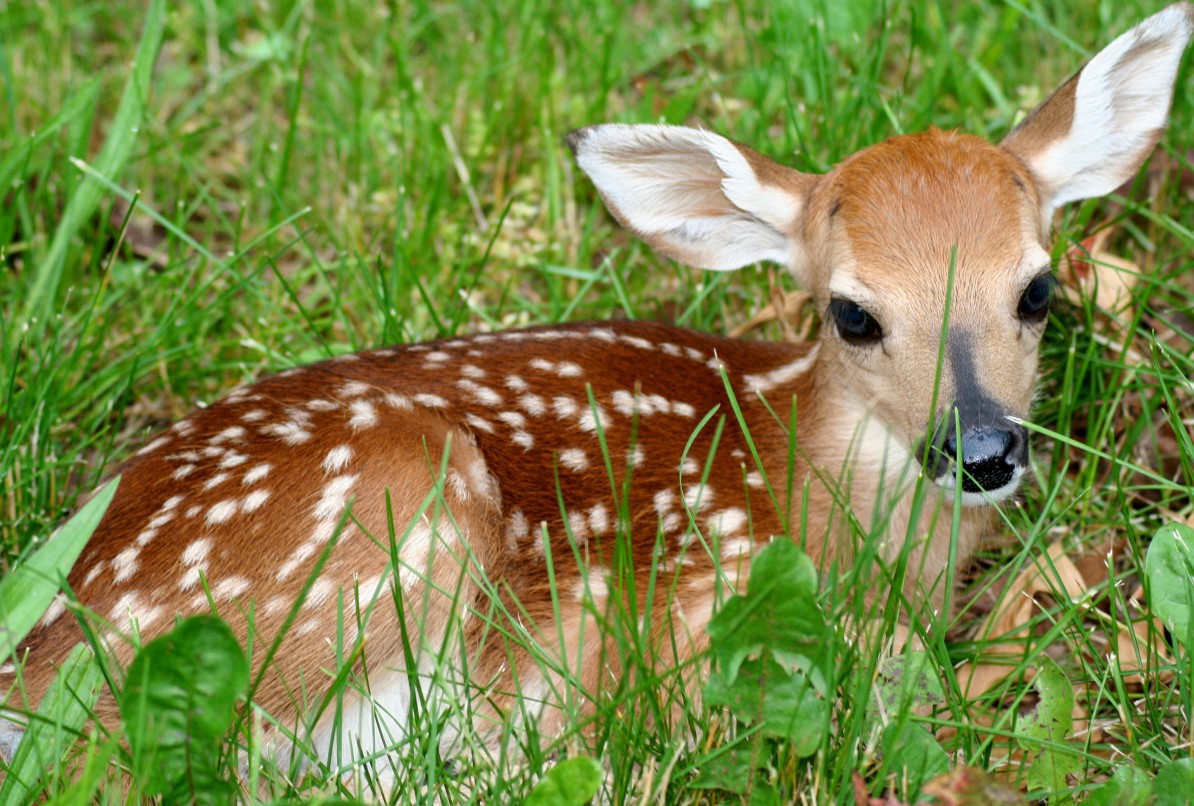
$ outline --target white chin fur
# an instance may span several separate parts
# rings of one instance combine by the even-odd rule
[[[994,490],[988,490],[981,492],[970,492],[963,490],[959,492],[956,488],[956,478],[952,468],[944,475],[934,480],[936,484],[944,490],[947,497],[950,501],[960,500],[963,506],[970,507],[986,506],[999,503],[1008,499],[1014,495],[1018,488],[1020,480],[1025,472],[1023,467],[1015,467],[1010,481],[1005,485]]]

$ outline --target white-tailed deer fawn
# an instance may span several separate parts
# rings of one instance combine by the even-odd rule
[[[117,658],[129,659],[128,632],[151,638],[182,615],[218,610],[245,638],[250,608],[256,635],[272,640],[350,505],[351,514],[256,697],[284,725],[299,724],[299,692],[328,686],[338,658],[333,636],[363,643],[370,690],[314,726],[315,745],[377,749],[404,733],[412,676],[446,662],[475,703],[476,727],[492,737],[516,715],[550,736],[561,727],[561,700],[589,700],[621,672],[599,626],[604,607],[629,595],[657,633],[660,661],[672,665],[700,651],[719,585],[741,586],[754,550],[772,539],[799,539],[817,561],[850,560],[847,515],[887,536],[883,552],[893,558],[912,540],[905,595],[935,605],[944,598],[951,541],[963,561],[992,522],[992,505],[1013,496],[1029,460],[1025,427],[1053,282],[1046,238],[1057,205],[1110,192],[1138,171],[1164,128],[1181,56],[1194,27],[1194,8],[1184,2],[1159,12],[1113,42],[995,146],[970,135],[934,130],[890,139],[853,155],[824,176],[799,173],[708,131],[668,126],[600,125],[573,132],[567,140],[615,218],[663,254],[695,267],[725,271],[767,260],[783,265],[809,290],[824,324],[818,342],[797,345],[733,340],[654,323],[607,322],[536,328],[364,352],[281,372],[194,413],[151,440],[121,467],[120,491],[69,578],[69,589],[100,619]],[[76,618],[60,597],[22,648],[24,691],[8,703],[36,702],[67,650],[82,637]],[[920,521],[912,524],[912,491],[921,472],[935,481]],[[632,595],[611,571],[616,562],[639,575]],[[796,434],[786,427],[795,405]]]

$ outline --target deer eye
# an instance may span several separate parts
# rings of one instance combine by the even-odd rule
[[[827,316],[833,320],[841,337],[848,343],[858,346],[868,346],[877,343],[883,336],[882,330],[876,319],[862,307],[851,301],[839,298],[831,299],[827,311]]]
[[[1032,280],[1022,293],[1018,305],[1018,314],[1021,320],[1027,323],[1038,323],[1044,320],[1048,313],[1054,288],[1058,283],[1052,274],[1042,274]]]

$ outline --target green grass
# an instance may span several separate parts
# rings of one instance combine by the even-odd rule
[[[700,123],[798,168],[822,171],[858,148],[900,132],[956,126],[996,139],[1101,44],[1160,6],[1128,0],[945,3],[796,1],[768,4],[711,0],[623,5],[594,0],[386,4],[353,0],[268,4],[207,0],[168,4],[156,66],[135,57],[148,27],[144,3],[0,3],[0,547],[12,559],[50,532],[115,463],[153,431],[244,382],[293,365],[368,347],[520,325],[606,317],[659,318],[722,333],[768,302],[765,271],[705,275],[663,261],[614,225],[562,142],[571,128],[602,121]],[[982,648],[977,626],[1010,579],[1061,538],[1070,556],[1116,548],[1112,574],[1090,594],[1101,619],[1065,602],[1037,619],[1015,662],[1027,670],[1054,656],[1102,731],[1073,742],[1074,775],[1047,795],[1060,804],[1129,761],[1151,775],[1194,744],[1190,656],[1180,649],[1173,667],[1133,681],[1106,660],[1116,618],[1141,618],[1137,592],[1149,539],[1163,522],[1192,518],[1194,331],[1194,203],[1172,174],[1153,199],[1127,211],[1094,201],[1068,209],[1058,232],[1059,251],[1112,215],[1120,222],[1110,249],[1145,269],[1118,331],[1090,304],[1060,306],[1045,337],[1041,393],[1034,414],[1034,476],[1023,507],[1007,512],[1003,546],[989,551],[959,598],[980,597],[927,644],[932,677],[946,681],[932,725],[957,729],[943,742],[971,765],[1000,770],[1000,743],[1020,735],[1018,711],[1048,694],[1018,680],[998,689],[985,707],[964,701],[950,669]],[[639,684],[615,691],[589,750],[607,766],[602,797],[613,802],[715,802],[722,796],[691,787],[711,751],[756,741],[722,710],[694,705],[684,686],[643,666]],[[852,802],[850,774],[857,770],[878,793],[890,740],[866,710],[879,657],[837,636],[834,719],[807,758],[768,738],[766,781],[810,803]],[[525,762],[446,775],[425,746],[366,766],[400,765],[404,800],[446,802],[519,798],[557,759],[529,742]],[[337,791],[337,776],[297,778],[266,764],[251,773],[255,797],[306,797]],[[1184,162],[1194,121],[1194,82],[1186,67],[1162,149]],[[671,697],[685,704],[679,726],[660,724]],[[579,732],[556,745],[566,755],[587,746]],[[822,605],[831,616],[849,605],[830,595]],[[628,625],[625,655],[642,654]],[[1012,765],[1008,779],[1025,786],[1025,770]],[[123,799],[112,786],[99,799]],[[235,735],[252,735],[249,717]]]

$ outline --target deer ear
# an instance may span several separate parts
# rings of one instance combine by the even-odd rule
[[[797,271],[804,258],[799,242],[800,220],[807,192],[816,177],[788,169],[743,146],[708,131],[673,126],[608,124],[575,130],[567,138],[581,168],[592,178],[613,217],[661,253],[693,267],[717,270],[735,269],[760,261],[773,261]]]
[[[1047,223],[1055,207],[1070,201],[1108,194],[1132,177],[1154,148],[1166,124],[1180,60],[1194,29],[1194,6],[1179,2],[1144,20],[1098,53],[1084,68],[1047,99],[1007,136],[1002,144],[1028,167],[1041,189],[1042,213]]]

